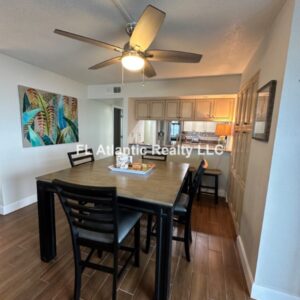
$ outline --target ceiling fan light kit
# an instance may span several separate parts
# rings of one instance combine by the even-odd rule
[[[133,71],[139,71],[143,69],[145,64],[144,58],[140,57],[142,56],[137,53],[138,52],[133,51],[129,52],[124,55],[123,56],[121,60],[122,64],[122,65],[126,70]]]
[[[121,54],[121,55],[97,64],[88,69],[97,70],[104,67],[121,62],[124,68],[130,71],[139,71],[143,69],[145,76],[149,78],[156,76],[155,70],[150,62],[152,61],[161,62],[190,63],[198,63],[203,56],[199,54],[170,50],[148,50],[157,35],[166,15],[166,13],[151,5],[148,5],[137,22],[132,22],[128,23],[126,29],[129,36],[129,42],[126,43],[123,48],[90,38],[69,32],[57,29],[54,30],[54,33],[77,40],[115,51]]]

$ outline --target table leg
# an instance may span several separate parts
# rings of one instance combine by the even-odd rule
[[[218,204],[218,196],[219,182],[218,176],[215,176],[215,204]]]
[[[161,209],[157,215],[157,237],[156,260],[156,268],[155,291],[155,300],[166,300],[169,298],[170,280],[171,265],[172,247],[172,242],[173,214],[171,208],[167,208],[163,210]]]
[[[38,212],[39,224],[40,251],[41,261],[48,262],[53,259],[56,255],[56,240],[55,219],[55,215],[54,194],[47,188],[47,184],[39,181],[37,183]]]

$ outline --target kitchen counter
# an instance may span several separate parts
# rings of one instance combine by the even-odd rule
[[[216,149],[220,150],[221,149],[221,145],[215,144],[195,143],[177,143],[179,144],[169,145],[164,145],[160,147],[164,148],[162,147],[171,148],[177,148],[177,147],[181,148],[185,148],[189,149],[191,148],[194,150],[198,150],[198,148],[201,152],[210,151],[214,151],[216,146],[218,146],[218,148]],[[133,144],[129,144],[129,147],[135,146],[142,147],[148,147],[150,148],[154,146],[152,145],[140,143],[138,144],[131,143]],[[232,151],[230,147],[225,147],[223,152],[229,153]]]

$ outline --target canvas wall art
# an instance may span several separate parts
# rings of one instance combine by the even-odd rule
[[[21,116],[23,139],[23,147],[35,147],[78,142],[78,100],[75,98],[44,91],[23,86],[18,86],[19,94]]]

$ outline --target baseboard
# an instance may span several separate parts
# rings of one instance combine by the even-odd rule
[[[246,280],[247,285],[249,293],[251,293],[254,280],[253,281],[253,277],[248,260],[244,247],[242,240],[240,236],[238,236],[237,239],[237,246],[239,254],[241,260],[242,266]],[[256,299],[258,298],[253,298]],[[271,297],[270,299],[272,299]]]
[[[35,195],[31,195],[31,196],[24,198],[20,200],[7,205],[1,206],[0,207],[0,214],[2,215],[6,215],[24,207],[34,203],[37,202],[37,196]]]
[[[251,297],[254,299],[263,300],[271,300],[269,299],[276,300],[300,300],[300,297],[295,296],[287,294],[283,292],[269,288],[258,285],[255,283],[254,282],[252,289]]]

